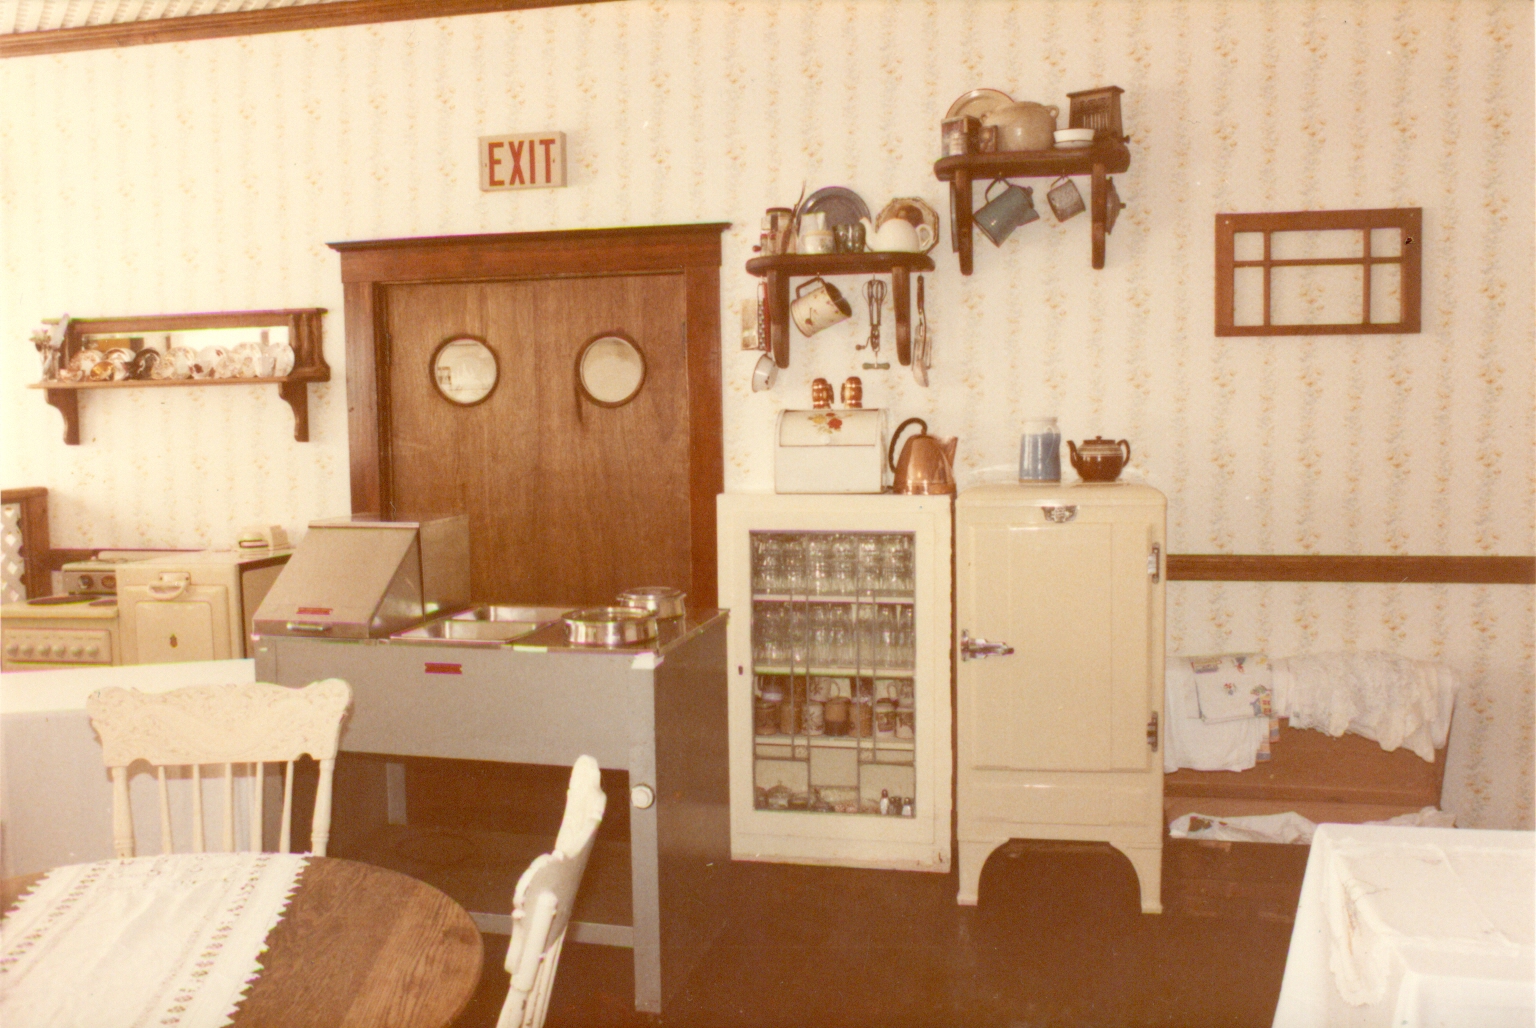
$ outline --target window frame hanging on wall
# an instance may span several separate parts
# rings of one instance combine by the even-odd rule
[[[1422,235],[1422,208],[1405,208],[1256,213],[1218,213],[1215,218],[1215,335],[1220,336],[1246,336],[1419,333],[1421,329]],[[1341,322],[1273,322],[1275,270],[1329,268],[1360,268],[1360,321]],[[1316,232],[1353,231],[1360,233],[1360,250],[1355,255],[1279,257],[1273,256],[1273,234],[1287,232]],[[1259,269],[1262,283],[1262,320],[1258,324],[1236,324],[1237,276],[1244,269]],[[1399,316],[1394,321],[1374,320],[1372,290],[1375,268],[1397,265]],[[1236,236],[1247,233],[1262,235],[1262,256],[1236,258]],[[1373,236],[1380,230],[1397,230],[1395,252],[1373,253]]]

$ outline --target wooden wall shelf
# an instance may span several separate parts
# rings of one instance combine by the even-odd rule
[[[1091,176],[1089,211],[1092,221],[1092,268],[1103,269],[1107,231],[1106,203],[1108,175],[1126,171],[1130,165],[1130,153],[1123,141],[1099,140],[1088,148],[985,153],[945,157],[934,164],[936,178],[950,183],[952,246],[959,255],[961,274],[970,275],[973,269],[972,186],[973,182],[1003,178],[1072,176],[1086,174]]]
[[[294,439],[299,442],[309,442],[308,405],[308,383],[330,381],[330,370],[323,357],[321,317],[325,308],[305,308],[255,311],[217,312],[71,320],[63,348],[63,363],[84,347],[86,337],[147,335],[215,328],[287,328],[296,366],[288,376],[252,378],[140,380],[105,382],[74,382],[46,381],[30,384],[28,388],[46,391],[46,402],[60,411],[65,421],[65,445],[80,445],[78,397],[81,391],[176,387],[227,386],[277,384],[279,395],[291,408],[295,418]]]
[[[790,360],[789,333],[790,279],[794,277],[888,274],[892,277],[892,300],[895,313],[897,357],[902,365],[911,364],[910,293],[910,274],[915,271],[932,271],[936,265],[926,254],[914,252],[871,252],[818,255],[799,254],[766,256],[749,259],[745,267],[750,274],[766,278],[770,349],[778,367],[788,367]]]

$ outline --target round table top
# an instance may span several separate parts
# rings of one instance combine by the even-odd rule
[[[261,961],[263,969],[233,1016],[233,1026],[281,1026],[285,1028],[335,1028],[352,1025],[389,1025],[401,1028],[446,1028],[463,1010],[476,989],[483,964],[482,938],[465,910],[436,888],[401,873],[348,860],[310,857],[283,918],[269,934]],[[9,910],[26,890],[42,877],[41,873],[0,882],[0,909]]]

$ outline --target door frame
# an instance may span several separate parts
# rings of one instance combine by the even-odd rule
[[[691,562],[690,607],[714,608],[718,599],[715,498],[723,489],[722,390],[720,346],[720,235],[730,223],[701,224],[391,239],[329,243],[340,255],[344,296],[351,504],[353,512],[393,514],[393,490],[390,475],[389,345],[383,299],[390,285],[479,282],[641,274],[682,274],[685,288],[685,336],[689,434],[689,519]]]

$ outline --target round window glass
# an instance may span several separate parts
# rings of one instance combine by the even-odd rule
[[[433,355],[431,368],[434,384],[443,397],[453,403],[466,406],[476,404],[487,398],[496,386],[499,373],[496,355],[481,339],[466,336],[450,339],[439,346]]]
[[[640,391],[646,376],[646,365],[644,357],[637,345],[627,337],[608,333],[589,341],[582,349],[577,358],[577,374],[582,394],[593,403],[607,407],[616,407],[630,402]]]

